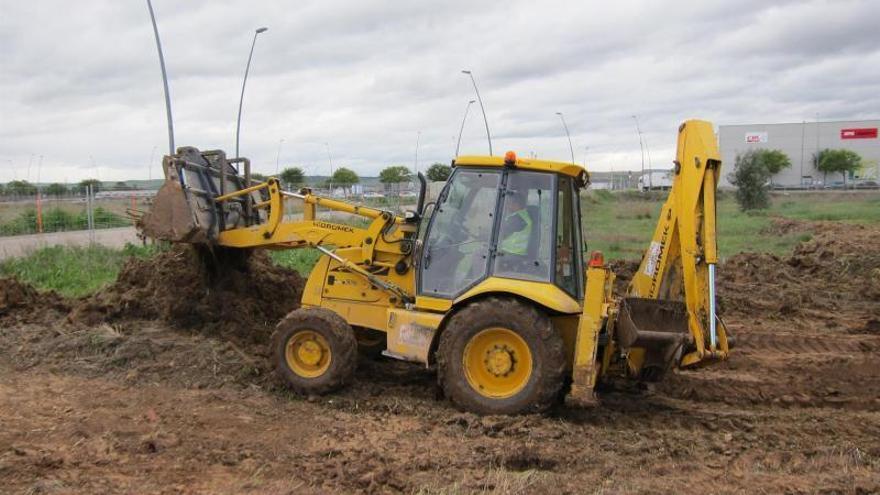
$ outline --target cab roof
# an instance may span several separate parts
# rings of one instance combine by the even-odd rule
[[[517,157],[513,164],[513,168],[546,172],[553,172],[562,174],[576,178],[581,178],[589,183],[589,174],[584,167],[574,163],[524,158]],[[455,167],[497,167],[501,168],[507,165],[505,157],[497,156],[464,155],[456,158],[453,163]]]

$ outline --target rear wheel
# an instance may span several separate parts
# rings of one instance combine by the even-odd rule
[[[332,311],[320,308],[302,308],[288,314],[278,325],[273,336],[273,358],[276,374],[294,391],[304,395],[328,393],[344,385],[352,376],[357,363],[357,343],[352,329],[341,317]]]
[[[438,380],[446,395],[460,408],[482,414],[513,414],[544,411],[554,403],[563,385],[565,365],[565,359],[562,340],[547,316],[532,306],[513,299],[501,298],[490,298],[470,305],[453,315],[441,337],[438,352]]]

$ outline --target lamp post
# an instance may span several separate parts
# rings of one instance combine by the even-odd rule
[[[150,14],[158,52],[163,81],[168,132],[169,146],[169,155],[173,155],[175,150],[174,141],[173,121],[167,76],[163,52],[161,44],[155,16],[152,5],[150,0],[146,0]]]
[[[555,112],[560,118],[567,136],[570,148],[571,158],[571,162],[575,164],[575,159],[573,149],[573,147],[569,131],[564,116],[562,112]]]
[[[640,177],[643,182],[644,178],[644,147],[642,135],[640,128],[638,119],[636,115],[632,115],[632,117],[635,121],[637,132],[639,137],[641,157],[641,175]],[[638,187],[640,187],[642,190],[644,185]]]
[[[477,100],[470,100],[466,106],[460,129],[456,146],[455,156],[457,157],[459,154],[461,140],[465,123],[468,113],[470,106]]]
[[[494,155],[493,154],[491,136],[488,124],[488,122],[484,106],[476,83],[473,75],[470,70],[462,70],[462,73],[468,75],[470,78],[474,87],[481,109],[486,129],[490,156]]]
[[[241,117],[243,103],[243,99],[245,91],[246,83],[257,37],[261,33],[265,32],[269,29],[265,27],[256,28],[244,75],[240,99],[238,113],[236,132],[236,136],[235,157],[239,157],[239,141]]]
[[[333,170],[332,159],[329,143],[325,142],[325,146],[327,151],[330,170],[330,175],[328,180],[329,190],[329,195],[332,197],[333,194],[332,185]]]
[[[418,174],[418,154],[420,141],[420,137],[421,131],[417,131],[417,139],[415,149],[414,166],[414,170],[416,177]]]
[[[281,151],[283,141],[284,143],[284,138],[280,138],[279,141],[278,147],[276,155],[276,168],[275,175],[278,176],[279,172],[280,153]]]

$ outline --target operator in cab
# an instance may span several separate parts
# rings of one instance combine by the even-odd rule
[[[504,218],[501,230],[505,235],[501,240],[499,244],[500,251],[507,255],[525,256],[527,253],[529,241],[534,223],[526,206],[526,194],[522,192],[516,191],[507,198],[510,213]]]

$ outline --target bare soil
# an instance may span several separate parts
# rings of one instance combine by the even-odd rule
[[[289,394],[268,374],[266,342],[274,322],[296,306],[302,282],[295,274],[270,266],[262,256],[219,260],[237,273],[228,277],[205,257],[177,249],[151,260],[131,262],[115,285],[88,299],[69,301],[0,279],[0,484],[10,493],[865,493],[880,493],[880,295],[880,231],[859,226],[802,224],[780,227],[810,234],[787,258],[748,253],[732,257],[718,270],[725,321],[738,340],[731,359],[716,366],[673,373],[666,381],[651,387],[622,387],[604,392],[597,409],[556,408],[544,415],[482,417],[457,411],[439,396],[433,371],[396,361],[362,359],[355,383],[337,394],[303,399]],[[622,285],[637,267],[632,263],[615,263]]]

